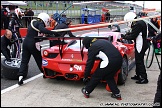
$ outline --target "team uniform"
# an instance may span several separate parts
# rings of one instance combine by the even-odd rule
[[[71,20],[67,20],[66,22],[59,24],[57,24],[55,28],[54,29],[54,30],[61,29],[65,29],[69,28],[69,23],[70,25]],[[71,37],[77,37],[70,32],[72,31],[62,31],[60,32],[55,32],[55,37],[63,37],[67,34]],[[50,47],[63,43],[61,44],[65,44],[66,43],[60,40],[50,40]]]
[[[39,30],[39,32],[32,27],[30,22],[30,26],[29,24],[27,34],[26,36],[23,43],[23,46],[22,59],[19,71],[18,76],[22,76],[26,74],[24,73],[28,65],[31,55],[33,55],[34,58],[41,72],[43,72],[42,65],[42,59],[41,50],[40,52],[41,46],[39,45],[39,41],[35,40],[34,36],[35,37],[37,37],[42,35],[42,33],[47,34],[51,34],[55,33],[45,28],[45,26],[44,22],[40,19],[35,20],[37,21],[33,21],[32,25],[37,29]],[[48,18],[48,14],[43,13],[43,14],[40,13],[40,18],[42,17],[46,17],[43,15],[47,15],[47,19]],[[23,83],[22,81],[22,77],[21,77],[18,83],[19,84],[21,85]],[[38,17],[39,18],[39,14]]]
[[[135,53],[136,71],[136,75],[133,77],[131,78],[136,80],[139,80],[135,82],[139,84],[148,83],[147,75],[146,70],[144,63],[144,56],[146,51],[148,47],[147,38],[147,27],[146,23],[142,20],[139,21],[133,22],[131,25],[131,32],[130,32],[123,37],[125,39],[130,40],[134,40],[135,44],[134,43]],[[131,13],[134,15],[134,18],[137,16],[133,14],[135,13]],[[127,15],[129,15],[128,13]]]
[[[96,59],[100,59],[101,61],[94,73],[94,75],[93,73],[90,80],[88,83],[85,88],[82,89],[82,91],[87,98],[89,97],[89,95],[100,82],[101,80],[105,80],[109,86],[111,91],[112,91],[112,97],[118,98],[121,98],[120,91],[117,87],[117,85],[115,81],[114,77],[118,70],[121,68],[122,64],[122,57],[120,53],[116,47],[113,44],[106,40],[102,39],[97,40],[93,42],[91,41],[94,41],[90,38],[88,38],[83,40],[83,44],[88,50],[88,58],[87,60],[85,69],[84,74],[84,78],[88,78],[90,75],[91,70],[93,66],[94,62]],[[118,97],[117,96],[118,94]]]

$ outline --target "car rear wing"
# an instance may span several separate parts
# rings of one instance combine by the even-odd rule
[[[83,61],[84,56],[83,51],[84,47],[85,46],[81,47],[81,43],[84,38],[85,37],[45,37],[37,36],[39,37],[35,37],[36,42],[37,41],[50,40],[63,40],[61,41],[68,40],[73,40],[66,44],[69,45],[74,43],[74,41],[79,40],[80,40],[80,53]],[[63,42],[60,41],[59,48],[59,53],[62,60],[63,46],[64,46]],[[111,36],[107,37],[90,37],[92,38],[101,39],[105,39],[111,42],[113,38],[114,37]]]

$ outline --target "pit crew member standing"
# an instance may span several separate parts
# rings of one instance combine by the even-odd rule
[[[154,106],[152,107],[161,107],[161,67],[159,67],[160,69],[160,73],[158,77],[157,86],[157,87],[154,99]],[[159,41],[161,44],[161,33],[157,34],[159,35],[153,37],[153,43],[157,43]]]
[[[8,29],[12,31],[12,33],[17,33],[19,39],[20,37],[21,39],[20,31],[19,30],[22,26],[21,21],[20,21],[22,16],[24,15],[21,10],[20,8],[16,8],[14,13],[12,13],[12,15],[11,20],[10,20]]]
[[[144,56],[146,49],[147,51],[148,45],[146,37],[147,39],[147,27],[146,23],[142,20],[138,20],[140,21],[129,22],[128,21],[127,26],[131,28],[132,29],[131,32],[127,33],[123,38],[129,40],[134,40],[135,44],[134,49],[135,47],[135,53],[136,69],[136,75],[133,77],[130,78],[138,81],[135,82],[138,84],[144,84],[148,83],[147,75],[146,70],[144,63]],[[137,18],[136,14],[133,12],[129,12],[124,16],[124,20],[127,21],[132,20]]]
[[[48,24],[49,22],[49,18],[50,18],[48,14],[44,13],[40,13],[37,18],[37,19],[32,20],[28,27],[27,35],[26,36],[23,43],[23,46],[22,59],[18,75],[19,77],[18,83],[19,85],[23,84],[23,77],[25,70],[26,69],[30,59],[30,58],[32,54],[41,72],[43,72],[42,67],[42,58],[40,48],[41,48],[39,42],[40,41],[35,40],[35,38],[33,37],[41,36],[44,34],[42,33],[47,34],[51,34],[55,33],[45,28]]]
[[[18,58],[21,56],[17,54],[19,54],[17,51],[21,52],[20,45],[19,47],[19,42],[22,42],[22,40],[19,30],[21,26],[22,28],[22,24],[20,22],[21,18],[23,14],[20,8],[16,8],[14,13],[10,14],[12,15],[10,22],[9,20],[9,24],[8,29],[11,30],[12,33],[14,38],[17,39],[19,39],[19,41],[16,41],[15,45],[14,43],[14,52],[16,53],[13,53],[13,58]]]
[[[84,95],[85,98],[89,98],[90,93],[91,93],[100,82],[101,80],[105,80],[109,86],[109,87],[112,92],[111,97],[116,99],[121,100],[121,96],[120,91],[117,87],[117,85],[115,81],[114,77],[118,70],[121,68],[122,64],[122,57],[120,53],[116,47],[111,43],[108,41],[104,39],[98,39],[90,37],[85,37],[83,40],[83,44],[88,51],[88,58],[86,62],[86,66],[84,71],[84,75],[83,82],[87,82],[88,78],[90,75],[91,70],[96,59],[100,59],[101,61],[94,73],[94,75],[93,73],[90,80],[87,84],[86,87],[83,87],[82,90],[81,90]]]
[[[61,29],[65,29],[69,28],[69,24],[70,26],[72,21],[69,19],[66,20],[66,21],[60,24],[57,24],[55,28],[54,29],[54,30]],[[62,31],[60,32],[55,32],[55,36],[58,37],[63,37],[67,34],[71,37],[77,37],[70,32],[72,31]],[[60,41],[58,40],[50,40],[50,47],[60,44]],[[64,43],[64,42],[63,41],[63,43]]]

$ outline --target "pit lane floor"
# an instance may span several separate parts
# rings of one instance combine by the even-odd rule
[[[153,63],[151,67],[147,69],[148,78],[149,82],[148,84],[137,84],[136,85],[135,80],[131,80],[131,76],[134,76],[135,72],[135,67],[130,71],[126,82],[125,85],[118,86],[121,92],[122,98],[120,101],[113,98],[111,98],[111,93],[105,90],[105,83],[100,83],[96,88],[90,95],[90,98],[84,98],[83,94],[81,92],[81,88],[85,86],[82,81],[70,81],[66,80],[62,81],[53,79],[47,79],[49,78],[44,79],[41,74],[38,75],[27,80],[25,80],[25,84],[21,86],[15,85],[9,88],[2,90],[1,91],[1,107],[152,107],[155,94],[157,86],[157,80],[160,73],[160,71],[156,60],[155,57]],[[160,65],[161,63],[161,55],[158,55],[158,59],[160,60]]]

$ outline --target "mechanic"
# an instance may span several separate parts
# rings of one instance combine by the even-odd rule
[[[1,35],[1,52],[5,57],[7,61],[7,62],[11,62],[11,58],[10,51],[8,48],[8,46],[11,46],[13,44],[12,39],[13,39],[12,32],[10,30],[6,29],[5,33],[2,37]]]
[[[39,43],[40,41],[35,39],[34,37],[40,36],[44,36],[44,34],[53,34],[55,33],[45,28],[49,23],[49,18],[50,18],[48,14],[46,13],[40,13],[37,18],[38,19],[33,19],[29,25],[28,28],[27,34],[25,38],[23,43],[23,47],[22,58],[20,68],[18,74],[19,78],[18,83],[19,85],[23,84],[23,76],[29,62],[31,56],[32,54],[34,58],[37,64],[37,65],[42,73],[43,73],[42,65],[42,61],[41,50],[40,52],[41,47]]]
[[[161,107],[161,66],[160,68],[160,74],[158,78],[157,85],[157,87],[154,99],[154,106],[152,107]],[[153,42],[156,43],[157,43],[158,40],[161,44],[161,33],[157,34],[159,35],[153,37]]]
[[[121,32],[119,24],[115,24],[111,25],[108,25],[108,29],[109,27],[111,31],[114,32]],[[110,23],[113,23],[113,20],[110,20]]]
[[[21,23],[21,19],[24,14],[22,12],[20,8],[16,8],[14,13],[12,13],[12,16],[10,20],[8,29],[12,31],[12,33],[17,33],[18,37],[18,38],[22,38],[21,37],[19,29],[22,27],[23,27]]]
[[[69,28],[70,24],[71,26],[72,21],[69,19],[66,20],[66,21],[60,24],[57,24],[55,28],[54,29],[54,30],[61,29],[65,29]],[[67,34],[71,37],[77,37],[70,32],[72,31],[63,31],[61,32],[55,32],[55,36],[58,37],[63,37]],[[61,40],[50,40],[50,47],[60,44],[60,42],[63,44],[67,44],[65,42],[61,42]]]
[[[22,44],[22,39],[20,33],[19,28],[23,26],[22,25],[20,22],[21,18],[23,15],[23,14],[20,8],[16,8],[14,13],[11,14],[12,17],[11,18],[9,24],[8,29],[11,30],[12,33],[14,38],[16,38],[20,40],[15,42],[17,43],[15,44],[14,45],[14,51],[15,53],[13,53],[13,58],[17,58],[20,56],[16,54],[17,51],[19,51],[17,50],[21,51],[20,48],[21,47],[18,47],[18,50],[17,47],[15,46],[19,46],[19,44],[20,41]]]
[[[146,70],[144,63],[144,56],[146,51],[148,47],[147,38],[147,27],[146,23],[142,20],[140,20],[138,21],[129,22],[128,21],[127,26],[131,28],[131,31],[127,33],[123,36],[123,39],[132,40],[134,40],[135,44],[134,46],[135,50],[135,54],[136,68],[136,75],[135,75],[130,79],[137,80],[136,83],[139,84],[144,84],[148,83],[147,75]],[[128,12],[124,17],[124,21],[127,21],[132,20],[137,18],[136,14],[133,12]]]
[[[157,31],[149,24],[148,25],[148,37],[153,37],[157,35]],[[158,23],[158,19],[156,16],[155,18],[151,18],[151,23],[156,27],[159,29],[160,29],[160,25]],[[159,49],[160,51],[160,45],[158,49],[158,44],[159,44],[161,43],[156,43],[155,45],[154,43],[155,53],[156,54],[160,54],[159,51],[160,53]]]
[[[88,58],[86,62],[86,66],[84,71],[84,75],[83,82],[86,83],[87,83],[85,87],[81,88],[83,89],[81,90],[84,95],[85,98],[89,98],[90,93],[91,93],[100,82],[101,80],[105,80],[109,86],[111,91],[112,91],[111,97],[116,99],[121,100],[121,96],[120,91],[117,87],[117,85],[114,79],[115,74],[116,74],[121,67],[122,65],[122,57],[120,53],[114,45],[110,42],[104,39],[98,39],[90,37],[85,37],[83,40],[83,45],[87,50],[88,48]],[[91,69],[93,68],[93,65],[96,59],[100,59],[101,61],[94,73],[95,74],[90,75]],[[88,79],[89,81],[88,77],[90,76],[91,76],[91,78],[89,82]]]

